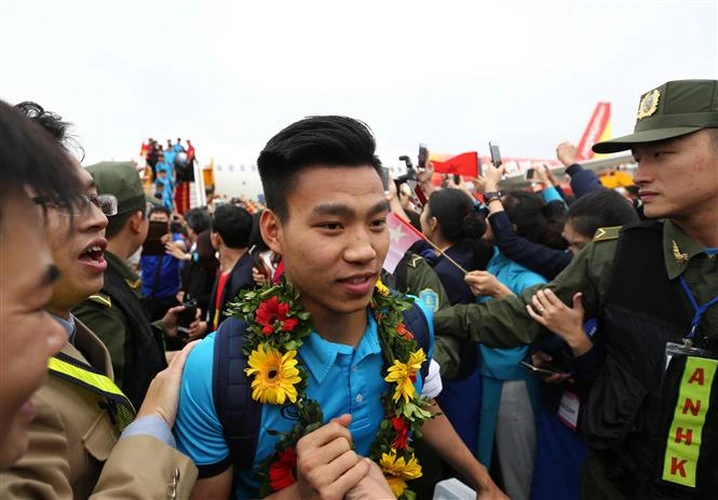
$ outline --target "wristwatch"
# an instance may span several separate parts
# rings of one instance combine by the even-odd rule
[[[484,195],[484,201],[487,205],[492,201],[499,200],[500,202],[502,195],[503,194],[499,191],[491,191],[489,192],[485,192]]]

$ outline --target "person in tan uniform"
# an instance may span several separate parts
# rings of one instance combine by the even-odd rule
[[[26,451],[28,443],[28,427],[35,411],[29,397],[41,386],[46,375],[48,359],[62,348],[66,339],[59,325],[55,323],[44,308],[52,292],[52,283],[57,275],[43,231],[42,218],[36,211],[28,193],[57,192],[60,199],[68,199],[67,195],[79,184],[67,157],[42,130],[5,102],[0,102],[0,470],[9,467]]]
[[[31,400],[37,414],[30,423],[28,451],[9,469],[0,474],[0,498],[143,498],[187,498],[196,478],[196,468],[188,458],[175,450],[171,430],[175,418],[179,385],[184,362],[191,346],[176,357],[167,369],[159,373],[151,385],[134,422],[134,407],[114,383],[111,359],[103,343],[86,327],[70,314],[72,307],[100,289],[103,283],[106,216],[117,211],[117,201],[113,196],[99,195],[91,176],[72,158],[75,175],[80,179],[81,185],[68,204],[54,196],[34,196],[33,201],[44,208],[47,219],[45,227],[53,258],[61,276],[55,283],[47,309],[64,332],[67,343],[49,362],[50,375]],[[58,122],[58,117],[42,113],[30,116],[37,121]],[[63,130],[54,137],[62,141],[65,129],[45,126],[48,131]]]

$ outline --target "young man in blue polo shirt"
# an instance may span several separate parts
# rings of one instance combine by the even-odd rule
[[[324,425],[300,439],[296,446],[297,462],[293,484],[274,494],[278,498],[343,498],[345,494],[375,498],[392,496],[387,484],[366,459],[386,414],[381,398],[389,386],[382,376],[383,350],[376,320],[368,307],[390,243],[386,223],[389,207],[383,189],[373,135],[365,125],[347,117],[312,117],[290,125],[270,140],[257,161],[268,206],[260,220],[262,237],[271,249],[283,257],[286,279],[301,292],[298,302],[311,316],[313,331],[297,351],[306,370],[307,396],[320,404]],[[255,475],[262,461],[273,454],[279,438],[268,430],[287,432],[297,423],[290,406],[263,404],[253,465],[243,470],[235,470],[223,427],[215,409],[213,371],[218,338],[215,332],[198,344],[188,360],[184,374],[176,432],[178,445],[200,468],[200,478],[192,495],[197,498],[257,498],[259,485]],[[423,424],[424,439],[471,482],[483,498],[505,498],[491,481],[487,473],[466,448],[445,417],[440,416]],[[431,313],[417,302],[427,320],[428,340],[427,364],[432,357],[433,341]],[[421,392],[425,382],[418,372],[415,381],[416,392]],[[431,398],[439,391],[424,391]],[[435,404],[430,411],[441,412]]]

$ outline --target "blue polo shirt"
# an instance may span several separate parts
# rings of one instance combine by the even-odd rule
[[[318,401],[323,411],[325,424],[346,412],[353,416],[350,428],[356,452],[366,457],[385,416],[380,396],[389,389],[381,374],[383,363],[376,323],[371,313],[367,311],[368,324],[364,335],[356,348],[327,341],[314,332],[305,341],[299,352],[308,373],[308,396]],[[193,348],[185,365],[181,387],[178,413],[174,430],[179,450],[189,456],[200,469],[222,462],[230,453],[215,411],[212,386],[215,332]],[[235,471],[234,499],[257,498],[259,484],[254,475],[260,463],[272,453],[279,438],[268,434],[268,430],[288,432],[296,422],[283,416],[279,405],[264,405],[262,409],[259,439],[252,471]],[[417,300],[428,321],[430,332],[430,351],[427,355],[427,360],[431,359],[433,348],[433,314]],[[419,374],[415,387],[420,392],[424,383]]]

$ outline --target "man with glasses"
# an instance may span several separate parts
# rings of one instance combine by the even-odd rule
[[[3,121],[17,111],[3,109],[0,102],[0,157],[3,231],[13,238],[2,238],[2,293],[0,299],[2,318],[0,416],[16,402],[6,398],[40,386],[36,393],[22,406],[17,419],[8,421],[2,417],[0,429],[9,434],[10,440],[0,438],[0,468],[7,469],[0,474],[0,498],[89,498],[149,498],[186,496],[196,477],[196,467],[183,455],[175,451],[170,429],[174,422],[180,376],[188,350],[175,358],[169,368],[157,376],[135,419],[134,407],[112,380],[112,365],[107,351],[101,341],[71,314],[71,309],[89,295],[98,291],[103,285],[106,214],[116,214],[120,208],[116,196],[98,194],[94,180],[67,151],[62,151],[46,136],[48,131],[61,145],[65,132],[60,119],[34,104],[32,114],[21,108],[46,130],[19,120],[6,130]],[[16,178],[6,178],[6,168],[21,160],[29,171],[45,164],[67,178],[64,183],[30,180],[44,173],[28,172]],[[26,128],[38,138],[19,150],[7,145]],[[23,186],[33,187],[19,213],[7,205],[6,194],[21,205]],[[36,212],[44,213],[45,225],[36,223]],[[31,283],[42,283],[40,290],[28,287]],[[54,265],[47,268],[51,253]]]
[[[106,345],[110,353],[116,381],[134,405],[139,405],[143,399],[153,377],[166,366],[163,333],[171,338],[177,335],[178,314],[185,308],[178,306],[170,309],[159,322],[151,325],[140,302],[141,280],[125,263],[139,249],[147,237],[149,222],[147,215],[148,203],[157,202],[145,193],[133,163],[105,162],[87,167],[86,174],[93,179],[100,197],[113,196],[117,199],[117,208],[109,217],[106,232],[106,241],[99,241],[89,248],[89,258],[104,266],[104,285],[99,293],[85,295],[86,299],[73,313],[94,332]]]
[[[45,383],[48,359],[59,351],[68,340],[60,327],[44,309],[51,295],[53,282],[58,278],[58,269],[53,263],[43,230],[42,215],[36,212],[29,194],[58,193],[57,199],[67,201],[69,192],[76,190],[79,182],[67,157],[39,128],[6,103],[0,101],[0,256],[0,375],[0,471],[10,467],[28,448],[31,423],[36,413],[33,395]]]

